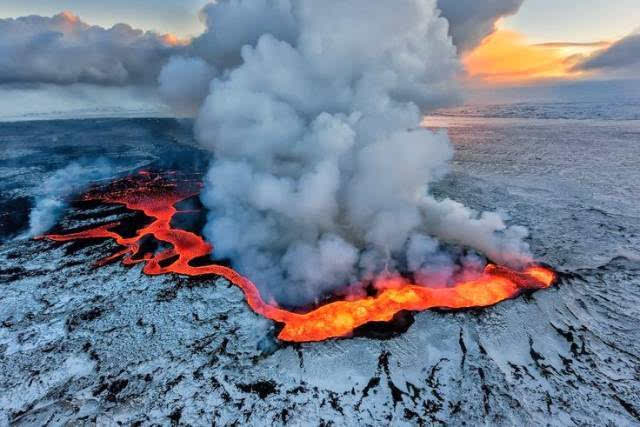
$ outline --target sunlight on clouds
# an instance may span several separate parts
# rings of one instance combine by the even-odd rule
[[[501,84],[560,78],[565,79],[570,79],[584,76],[584,72],[571,70],[574,65],[591,53],[598,49],[608,46],[608,42],[584,43],[558,43],[530,44],[525,36],[513,30],[503,29],[498,22],[496,32],[485,39],[480,46],[464,57],[463,61],[469,77],[491,83]]]
[[[171,33],[168,33],[161,36],[162,41],[169,46],[175,47],[178,46],[187,46],[191,43],[191,38],[180,38],[175,35]]]

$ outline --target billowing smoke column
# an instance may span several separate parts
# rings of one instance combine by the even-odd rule
[[[196,90],[184,90],[185,98],[176,97],[181,107],[202,104],[195,127],[199,141],[215,153],[201,200],[211,211],[205,233],[219,256],[231,258],[235,267],[258,285],[265,298],[292,305],[311,303],[323,294],[387,271],[415,272],[416,279],[445,284],[462,266],[482,268],[484,262],[479,256],[459,249],[448,249],[450,244],[472,248],[500,263],[513,264],[528,262],[525,228],[508,226],[497,213],[477,213],[454,201],[437,199],[428,193],[430,184],[446,175],[453,152],[446,133],[419,128],[423,113],[459,100],[454,76],[460,70],[455,48],[448,34],[448,22],[440,16],[434,0],[226,0],[210,4],[204,11],[209,30],[191,45],[202,59],[191,60],[199,76],[216,75],[210,83],[210,92],[204,102]],[[178,76],[189,69],[188,59],[176,59],[161,74]],[[164,92],[170,92],[171,79],[164,79]],[[202,88],[202,79],[193,83]]]

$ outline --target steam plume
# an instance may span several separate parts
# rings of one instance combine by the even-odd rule
[[[211,80],[215,74],[215,69],[202,59],[197,57],[189,57],[179,56],[177,57],[172,57],[166,66],[164,66],[159,76],[159,91],[163,100],[177,112],[186,115],[194,115],[202,104],[208,92],[208,87]]]
[[[72,163],[57,171],[44,181],[38,191],[35,205],[30,214],[30,229],[20,238],[28,238],[40,235],[54,226],[67,205],[67,200],[69,196],[82,190],[92,181],[106,178],[113,174],[113,169],[106,159],[100,159],[91,163]]]
[[[208,30],[192,44],[195,52],[219,71],[197,117],[196,132],[200,143],[215,152],[202,197],[211,214],[204,234],[214,243],[218,256],[231,258],[237,268],[261,286],[262,294],[288,304],[310,303],[324,293],[384,270],[404,269],[429,277],[430,260],[437,259],[455,275],[455,265],[477,263],[479,259],[460,250],[447,249],[451,243],[472,247],[498,261],[515,263],[527,260],[527,248],[521,239],[527,232],[519,227],[508,227],[500,214],[474,212],[453,200],[438,200],[429,194],[429,184],[446,175],[453,152],[446,133],[419,128],[423,113],[459,100],[455,77],[460,65],[448,32],[448,22],[440,16],[434,0],[312,0],[221,0],[204,9]],[[185,93],[198,93],[191,87]]]

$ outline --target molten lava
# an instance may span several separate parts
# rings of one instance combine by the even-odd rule
[[[248,304],[256,313],[284,325],[278,338],[285,341],[298,342],[318,341],[349,335],[357,328],[367,323],[389,321],[402,310],[419,311],[435,308],[456,309],[490,306],[518,295],[521,291],[548,288],[555,280],[555,272],[541,266],[531,266],[521,272],[490,264],[477,279],[457,283],[450,287],[432,288],[413,284],[399,276],[382,277],[377,282],[380,290],[377,295],[360,299],[339,301],[324,305],[304,314],[292,312],[266,303],[253,283],[232,269],[221,265],[192,266],[192,261],[211,255],[213,248],[197,234],[170,226],[171,220],[178,212],[176,204],[199,194],[201,184],[197,180],[175,179],[168,175],[142,172],[135,176],[116,181],[105,188],[91,190],[83,196],[83,200],[123,205],[132,210],[141,211],[154,221],[137,230],[133,237],[125,237],[113,230],[121,223],[111,223],[80,232],[63,235],[48,235],[41,238],[61,242],[81,239],[112,238],[124,249],[98,262],[98,267],[122,258],[125,265],[144,263],[143,272],[148,275],[176,274],[190,276],[217,275],[225,278],[243,291]],[[150,235],[172,247],[157,253],[141,253],[141,240]]]

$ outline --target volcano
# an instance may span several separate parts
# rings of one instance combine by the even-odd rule
[[[85,239],[113,239],[122,249],[98,262],[96,268],[120,259],[124,265],[144,264],[143,273],[152,276],[170,274],[189,276],[221,276],[243,291],[247,303],[253,311],[264,317],[284,325],[278,336],[280,340],[292,342],[308,342],[348,336],[357,328],[371,322],[388,322],[401,311],[421,311],[434,308],[454,310],[490,306],[518,295],[523,291],[548,288],[555,282],[555,272],[545,267],[533,264],[522,271],[516,271],[489,263],[484,269],[483,273],[471,280],[460,281],[445,287],[418,285],[399,275],[385,275],[377,278],[374,283],[379,291],[373,296],[332,302],[301,314],[281,308],[275,303],[266,303],[258,289],[249,279],[227,266],[213,264],[195,265],[196,261],[212,256],[213,247],[197,234],[171,226],[172,218],[181,211],[176,208],[177,204],[198,195],[201,185],[198,180],[174,172],[160,173],[142,171],[135,175],[117,180],[105,186],[92,189],[82,196],[82,200],[124,205],[129,210],[141,212],[152,221],[136,230],[131,238],[115,230],[123,224],[115,222],[68,234],[51,234],[40,237],[51,241],[64,242]],[[144,251],[142,240],[150,236],[171,247],[155,253]]]

